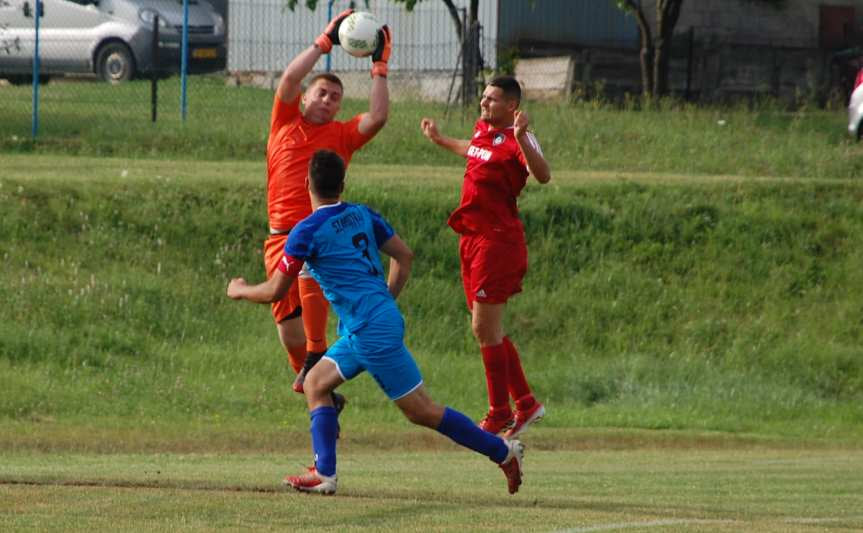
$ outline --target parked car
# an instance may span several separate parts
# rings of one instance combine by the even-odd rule
[[[849,119],[848,129],[850,134],[856,137],[859,141],[863,135],[863,69],[861,69],[855,82],[855,86],[851,95],[848,109]]]
[[[43,13],[40,22],[40,74],[44,76],[72,73],[94,73],[110,83],[118,83],[149,72],[170,73],[179,71],[183,14],[183,0],[43,0]],[[35,40],[35,0],[6,0],[0,3],[0,76],[14,81],[31,80]],[[202,73],[225,69],[227,56],[224,20],[206,0],[189,0],[189,73]],[[153,52],[153,23],[158,15],[158,40],[156,61]]]

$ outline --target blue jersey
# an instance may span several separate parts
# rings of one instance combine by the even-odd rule
[[[381,215],[364,205],[340,202],[336,204],[322,206],[295,226],[289,234],[285,247],[285,256],[305,262],[309,272],[322,288],[324,294],[340,319],[340,334],[353,333],[378,316],[398,309],[384,279],[384,273],[378,249],[396,233]]]

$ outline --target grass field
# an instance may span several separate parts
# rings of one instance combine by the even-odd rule
[[[533,127],[554,170],[654,172],[693,175],[719,175],[824,178],[855,178],[863,174],[863,148],[848,137],[845,109],[818,109],[803,103],[791,111],[771,100],[737,106],[703,107],[668,100],[650,106],[633,99],[621,105],[601,100],[561,103],[525,102]],[[273,92],[251,87],[228,87],[220,77],[193,77],[189,89],[189,111],[186,123],[179,120],[179,83],[175,77],[162,83],[160,90],[160,117],[156,125],[149,122],[150,85],[146,80],[114,86],[101,83],[51,83],[41,88],[41,131],[35,144],[31,138],[31,88],[0,86],[0,152],[45,153],[117,157],[261,161],[265,150]],[[394,101],[387,127],[353,159],[355,163],[406,165],[458,165],[456,157],[434,148],[423,139],[418,126],[421,116],[439,118],[444,133],[465,138],[470,135],[476,110],[447,109],[441,104],[411,101]],[[366,92],[356,90],[344,101],[342,120],[367,109]]]
[[[259,249],[266,223],[262,162],[108,158],[3,153],[0,180],[0,500],[0,529],[140,530],[285,529],[373,530],[684,531],[849,531],[863,529],[863,327],[863,271],[863,185],[858,179],[788,178],[556,170],[551,186],[529,185],[521,201],[532,263],[523,294],[513,300],[507,326],[522,350],[529,377],[551,413],[542,426],[528,433],[525,488],[510,498],[495,466],[405,422],[366,377],[343,387],[350,399],[340,449],[340,496],[323,500],[281,491],[278,480],[309,462],[307,420],[301,399],[286,389],[290,379],[266,309],[228,301],[222,291],[230,275],[261,276]],[[479,357],[469,330],[456,271],[455,238],[442,223],[458,197],[459,167],[356,164],[352,166],[347,198],[368,203],[386,215],[418,254],[413,277],[399,302],[408,321],[408,341],[434,397],[478,418],[486,406]]]
[[[369,531],[753,531],[853,531],[863,528],[863,455],[859,450],[742,448],[695,448],[583,449],[577,441],[568,449],[530,451],[526,459],[526,484],[517,496],[506,495],[501,474],[483,459],[451,449],[383,452],[364,446],[344,445],[339,496],[330,499],[286,492],[277,485],[282,472],[303,465],[300,454],[122,454],[102,455],[56,454],[7,454],[0,487],[0,527],[7,531],[32,529],[152,531],[156,530]]]

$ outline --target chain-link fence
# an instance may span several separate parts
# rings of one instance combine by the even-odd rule
[[[611,4],[580,0],[523,4],[516,0],[481,1],[472,21],[469,0],[453,0],[451,11],[445,2],[424,0],[408,12],[403,1],[377,0],[354,2],[347,0],[319,0],[317,10],[308,10],[301,1],[295,11],[287,9],[287,0],[88,0],[0,0],[0,148],[11,139],[29,139],[37,127],[42,143],[58,137],[86,140],[88,132],[99,131],[102,138],[150,128],[154,137],[166,129],[194,123],[211,133],[245,128],[253,142],[264,143],[273,92],[285,65],[315,39],[330,18],[350,5],[370,10],[393,28],[394,49],[390,64],[390,93],[393,100],[475,103],[485,75],[498,71],[515,71],[529,98],[637,94],[642,90],[635,24]],[[859,66],[859,53],[848,61],[820,50],[773,41],[756,43],[738,36],[725,38],[713,28],[680,28],[672,43],[669,84],[674,94],[703,101],[767,94],[780,98],[835,90],[835,78],[848,78]],[[370,60],[354,58],[338,48],[317,63],[316,71],[331,70],[343,77],[347,99],[363,100],[368,96]],[[191,76],[178,75],[184,68],[182,57]]]
[[[226,17],[204,1],[150,2],[142,0],[0,0],[0,134],[24,137],[38,130],[40,137],[88,128],[119,129],[146,127],[154,121],[171,123],[206,120],[215,113],[232,113],[242,106],[242,111],[258,115],[265,124],[274,87],[287,63],[313,41],[331,17],[354,2],[323,0],[314,12],[302,6],[291,12],[285,0],[240,0],[228,2]],[[496,67],[496,42],[482,30],[493,25],[496,11],[488,1],[473,25],[464,6],[451,13],[442,2],[422,2],[410,13],[402,4],[386,0],[372,0],[367,7],[394,29],[394,51],[390,64],[391,94],[394,99],[420,99],[452,102],[475,98],[481,69]],[[368,95],[370,60],[351,56],[338,49],[318,62],[316,70],[333,70],[343,77],[347,98],[364,98]],[[211,73],[184,77],[178,74],[185,68],[190,74]]]

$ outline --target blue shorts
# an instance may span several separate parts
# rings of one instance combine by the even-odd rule
[[[324,357],[335,364],[340,375],[346,382],[364,371],[368,371],[388,397],[392,400],[397,400],[416,390],[422,383],[422,378],[414,359],[404,344],[404,320],[398,311],[380,315],[356,332],[344,335],[328,348]]]

